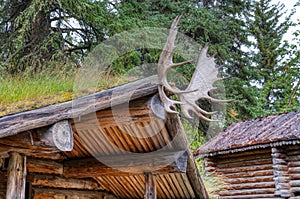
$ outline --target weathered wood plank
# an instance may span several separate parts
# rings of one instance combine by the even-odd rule
[[[90,191],[74,190],[54,189],[53,189],[33,188],[33,192],[34,196],[33,199],[38,199],[53,198],[57,199],[74,198],[86,198],[101,199],[105,198],[106,199],[115,199],[117,198],[113,195],[109,193],[102,191]]]
[[[224,174],[225,177],[230,178],[240,178],[249,177],[262,176],[266,176],[273,175],[273,169],[270,169],[266,170],[262,170],[247,172],[236,173],[232,173]]]
[[[92,190],[103,190],[103,189],[95,180],[87,179],[69,179],[53,175],[48,175],[36,174],[33,176],[32,183],[31,181],[32,186],[45,187],[55,188],[72,189]]]
[[[98,157],[98,159],[92,158],[77,160],[70,160],[64,162],[64,171],[63,175],[68,178],[78,178],[95,177],[105,175],[122,175],[143,174],[146,172],[151,172],[155,174],[185,172],[187,165],[187,153],[183,151],[179,151],[175,152],[169,152],[136,154],[117,156],[110,156]],[[99,161],[105,160],[104,164]]]
[[[220,167],[219,171],[225,174],[232,173],[237,173],[253,171],[266,170],[274,168],[272,164],[267,164],[265,165],[261,165],[245,166],[229,168],[227,168],[221,169]]]
[[[274,194],[275,190],[275,188],[265,188],[261,189],[252,189],[236,190],[228,190],[220,191],[220,195],[222,196],[226,196],[241,195],[247,195],[251,197],[251,195],[260,194]]]
[[[199,171],[194,161],[192,153],[189,150],[188,152],[188,160],[187,175],[193,189],[194,193],[197,199],[198,198],[209,199],[209,197],[204,185],[204,184],[200,176]]]
[[[25,199],[25,194],[26,174],[26,157],[16,152],[11,152],[10,157],[8,168],[8,175],[7,186],[6,199]]]
[[[155,199],[157,198],[156,189],[156,184],[154,175],[153,175],[150,173],[146,173],[145,176],[145,188],[144,199]]]
[[[245,189],[250,189],[267,188],[275,188],[275,183],[273,182],[255,182],[251,183],[244,183],[236,184],[226,185],[226,189],[238,190]]]
[[[36,173],[54,174],[60,175],[63,174],[63,164],[55,161],[50,160],[46,160],[38,159],[28,158],[27,163],[27,168],[29,172]]]
[[[83,97],[70,101],[41,108],[34,110],[24,112],[2,117],[0,119],[0,138],[5,137],[36,128],[47,126],[55,123],[59,121],[81,116],[99,110],[107,108],[111,106],[112,101],[115,105],[124,103],[129,101],[128,96],[130,93],[130,100],[136,99],[140,97],[156,93],[157,91],[157,82],[155,77],[148,78],[106,90],[98,93]]]
[[[219,168],[230,168],[237,167],[252,166],[261,165],[272,164],[272,160],[271,157],[267,158],[264,158],[260,157],[259,159],[249,160],[244,160],[244,161],[242,160],[229,163],[219,164],[218,165]]]
[[[274,177],[275,176],[271,175],[269,176],[257,176],[251,177],[235,178],[224,178],[224,182],[230,184],[235,184],[246,183],[263,182],[272,182]]]
[[[222,199],[244,199],[255,198],[259,199],[257,198],[261,199],[265,198],[266,199],[283,199],[280,197],[275,197],[274,194],[254,194],[250,195],[243,195],[227,196],[222,196]]]

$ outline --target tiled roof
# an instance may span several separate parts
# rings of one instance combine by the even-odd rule
[[[198,149],[195,153],[197,155],[213,155],[232,152],[236,151],[249,149],[254,148],[262,148],[274,144],[278,143],[282,144],[295,143],[296,140],[300,140],[300,110],[291,112],[277,115],[273,115],[265,117],[234,123],[231,125],[224,131],[220,133]]]

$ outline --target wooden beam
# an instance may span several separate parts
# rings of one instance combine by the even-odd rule
[[[43,128],[45,129],[39,129],[20,133],[16,135],[3,138],[0,139],[0,156],[1,158],[5,158],[9,157],[8,153],[9,151],[13,151],[21,153],[27,156],[39,157],[53,159],[62,159],[62,155],[59,154],[60,150],[57,147],[48,145],[44,139],[43,141],[40,135],[41,133],[45,134],[48,128]]]
[[[63,164],[52,160],[45,160],[40,159],[28,158],[27,162],[27,166],[28,172],[33,173],[39,173],[54,174],[59,175],[63,174]]]
[[[146,173],[145,176],[145,190],[144,199],[156,199],[157,197],[156,191],[156,187],[155,176],[154,175],[150,173]]]
[[[0,118],[0,138],[1,138],[13,135],[33,129],[50,125],[62,120],[65,120],[78,117],[100,110],[111,107],[112,103],[115,105],[121,104],[144,96],[153,94],[157,92],[157,78],[155,77],[144,78],[144,79],[133,82],[116,87],[94,94],[83,97],[70,101],[49,106],[29,111],[18,113],[13,115],[5,116]]]
[[[97,159],[93,158],[84,159],[78,160],[70,160],[64,162],[64,170],[63,175],[68,178],[81,178],[94,177],[106,175],[124,175],[143,174],[146,172],[151,172],[154,174],[159,174],[174,173],[178,172],[181,173],[186,171],[187,161],[187,153],[183,151],[177,152],[151,153],[137,154],[103,157]],[[106,160],[102,163],[100,161],[102,160]]]
[[[26,174],[26,157],[16,152],[11,152],[10,157],[8,168],[8,173],[7,188],[6,199],[23,199],[25,198],[25,194]]]
[[[70,124],[68,120],[63,120],[54,124],[49,128],[46,130],[42,131],[38,131],[39,133],[40,140],[44,143],[49,146],[55,147],[61,151],[71,151],[73,148],[73,142],[74,142],[72,129]]]
[[[69,179],[58,176],[52,175],[47,175],[37,174],[33,176],[32,182],[32,186],[39,187],[57,188],[66,189],[72,189],[91,190],[104,190],[95,180],[91,179]]]
[[[187,172],[187,176],[190,182],[193,189],[194,193],[197,199],[198,198],[205,199],[209,199],[209,196],[206,190],[203,182],[200,176],[199,171],[195,163],[194,158],[191,152],[189,150],[188,152],[188,157]]]
[[[60,198],[86,198],[101,199],[105,198],[106,199],[115,199],[117,198],[113,195],[104,191],[96,191],[76,190],[56,189],[38,188],[33,188],[33,192],[34,196],[33,199],[55,198],[59,199]]]

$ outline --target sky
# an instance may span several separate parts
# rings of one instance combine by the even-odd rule
[[[272,1],[274,4],[281,3],[285,4],[285,8],[290,11],[292,9],[293,9],[294,4],[298,3],[297,2],[297,0],[274,0]],[[296,31],[297,29],[295,26],[293,29],[292,27],[286,35],[285,35],[283,39],[286,40],[291,41],[292,37],[292,33]],[[296,12],[292,19],[295,22],[297,22],[297,20],[300,20],[300,6],[299,5],[296,9]],[[299,30],[299,27],[298,28]]]

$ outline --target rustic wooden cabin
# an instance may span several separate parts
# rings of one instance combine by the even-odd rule
[[[196,154],[204,158],[206,170],[211,174],[219,174],[225,182],[226,187],[218,192],[219,198],[227,199],[242,198],[300,198],[300,110],[288,113],[244,121],[232,124],[225,131],[220,133],[215,137],[197,150]]]
[[[37,199],[46,198],[76,198],[84,199],[133,198],[208,198],[200,177],[192,155],[188,147],[185,134],[178,115],[165,113],[157,95],[158,91],[157,83],[146,81],[137,81],[71,101],[57,104],[33,110],[0,117],[0,198],[12,199],[19,198],[32,198]]]

